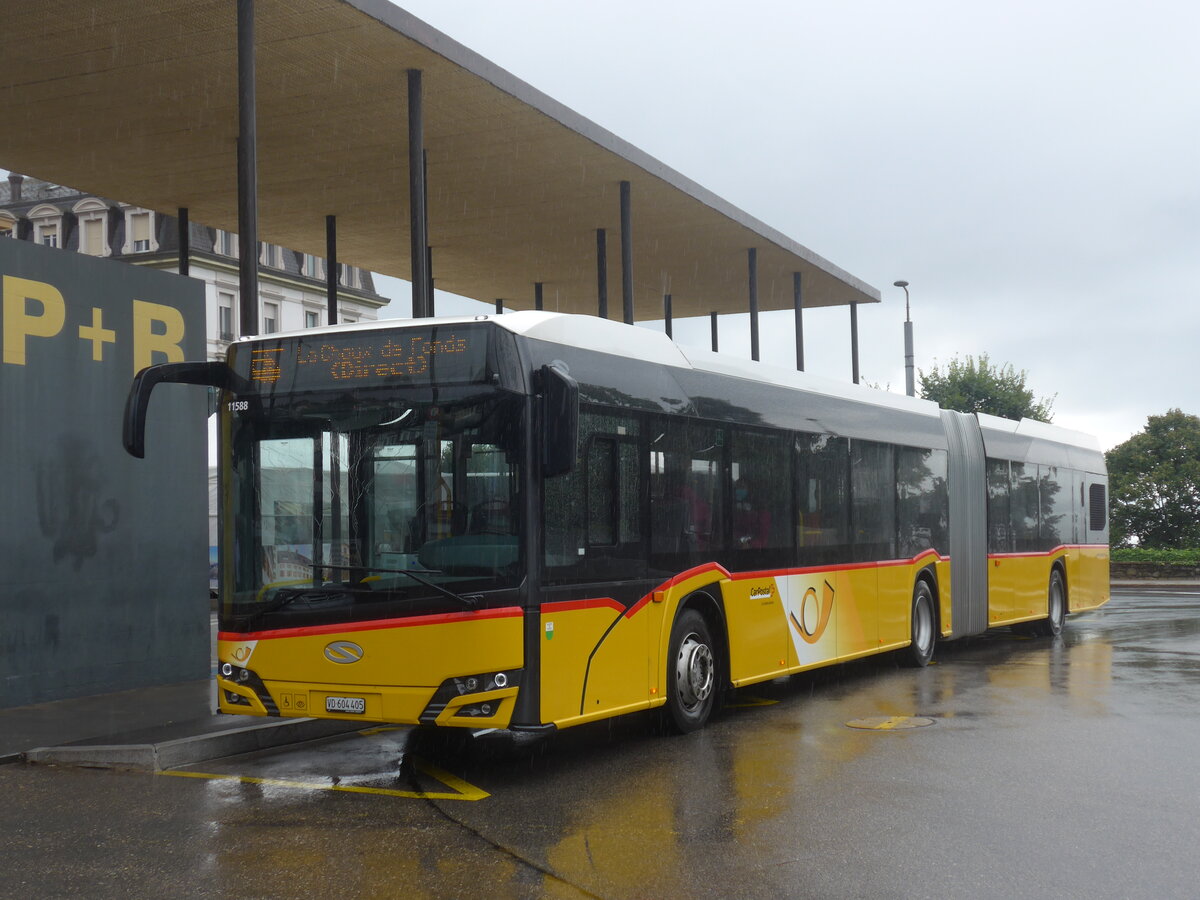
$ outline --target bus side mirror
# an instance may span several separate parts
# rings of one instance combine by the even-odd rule
[[[225,362],[183,362],[157,365],[142,369],[135,377],[126,402],[123,425],[123,445],[128,453],[137,458],[144,458],[145,444],[145,429],[149,400],[154,387],[161,383],[183,383],[230,389],[234,389],[239,380]]]
[[[560,362],[541,367],[543,416],[542,473],[545,478],[570,473],[574,467],[578,442],[578,384],[567,372]]]

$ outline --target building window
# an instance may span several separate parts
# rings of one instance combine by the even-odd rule
[[[279,329],[279,308],[277,303],[271,302],[265,302],[263,305],[263,333],[268,334],[277,332]]]
[[[320,316],[319,312],[311,310],[305,310],[305,328],[317,328],[320,324]]]
[[[17,221],[6,217],[0,216],[0,239],[9,238],[15,238],[17,235]]]
[[[232,341],[235,336],[233,320],[234,294],[225,292],[218,292],[218,336],[221,341]]]
[[[238,249],[238,240],[236,234],[228,231],[221,230],[217,230],[214,245],[214,249],[217,254],[228,257],[237,258],[239,254]]]
[[[132,233],[131,238],[131,248],[133,252],[148,252],[150,248],[149,224],[150,218],[148,213],[140,213],[130,216],[130,221]]]
[[[282,248],[274,244],[263,242],[261,245],[260,264],[274,268],[282,268]]]
[[[72,209],[78,219],[78,251],[93,256],[108,256],[110,252],[108,241],[108,206],[102,201],[92,196],[79,201]]]
[[[80,220],[80,251],[86,254],[96,256],[104,256],[104,220],[100,218],[90,218]]]
[[[126,240],[121,251],[126,254],[158,251],[158,245],[154,235],[154,222],[153,213],[145,210],[130,208],[125,211]]]
[[[344,264],[339,264],[339,279],[341,284],[347,287],[354,288],[359,287],[358,276],[358,271],[355,267]]]
[[[321,278],[321,267],[319,258],[310,254],[304,254],[304,273],[307,277],[315,279]]]
[[[42,205],[30,210],[29,217],[33,224],[33,242],[51,247],[62,247],[61,239],[62,229],[62,211],[55,206],[47,205]]]

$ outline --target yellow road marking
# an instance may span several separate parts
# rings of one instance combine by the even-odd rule
[[[758,707],[777,704],[778,700],[756,697],[747,697],[735,703],[727,703],[725,708],[743,708]]]
[[[846,723],[849,727],[861,729],[876,730],[890,730],[918,728],[932,725],[935,721],[929,717],[906,716],[894,716],[886,717],[880,716],[855,719]]]
[[[160,775],[217,780],[237,781],[241,783],[319,791],[334,791],[387,796],[410,799],[422,799],[476,801],[488,798],[490,794],[458,777],[422,760],[414,758],[413,763],[416,769],[452,789],[452,792],[408,791],[347,785],[336,785],[229,774],[206,773],[177,770],[163,770]]]

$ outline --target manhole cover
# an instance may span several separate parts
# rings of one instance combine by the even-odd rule
[[[928,726],[934,724],[934,719],[924,717],[894,716],[890,717],[882,716],[855,719],[846,723],[848,727],[861,729],[878,730],[895,730],[910,729]]]

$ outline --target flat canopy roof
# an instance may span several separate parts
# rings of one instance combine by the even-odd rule
[[[545,309],[595,314],[597,298],[596,228],[607,228],[609,316],[620,316],[620,181],[631,182],[635,319],[662,318],[662,294],[671,293],[676,317],[747,310],[747,249],[757,248],[759,305],[762,310],[792,308],[792,272],[802,272],[805,308],[880,300],[878,291],[384,0],[256,0],[259,239],[324,256],[326,215],[337,215],[339,260],[385,274],[409,279],[407,69],[422,69],[432,271],[438,288],[488,302],[501,297],[509,308],[533,308],[535,281],[544,283]],[[196,223],[237,231],[237,0],[43,0],[7,4],[0,29],[0,167],[170,214],[184,206]]]

